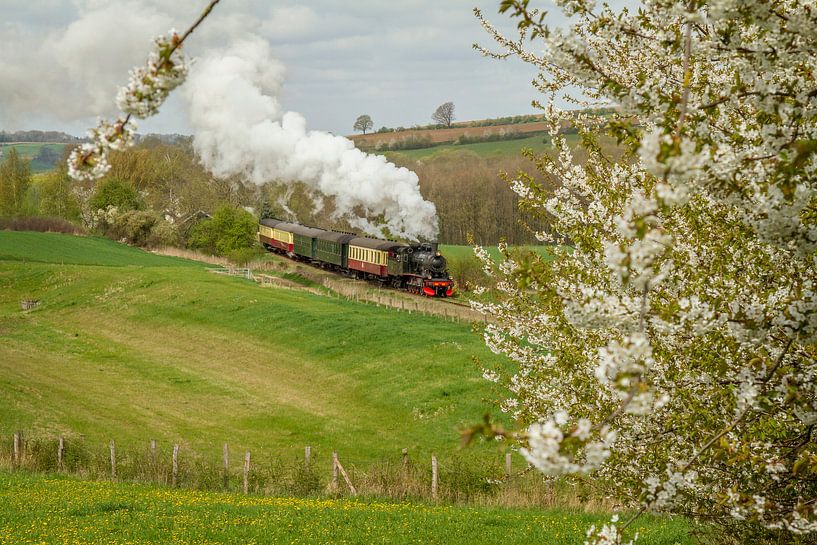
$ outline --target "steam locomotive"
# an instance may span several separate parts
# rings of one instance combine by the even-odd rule
[[[363,237],[353,234],[319,229],[275,219],[261,219],[258,229],[258,239],[267,250],[285,254],[293,258],[310,262],[347,275],[378,281],[396,288],[431,297],[450,297],[453,293],[454,284],[447,270],[447,261],[438,250],[437,243],[416,243],[408,244]]]

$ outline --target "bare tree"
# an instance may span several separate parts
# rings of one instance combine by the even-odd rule
[[[452,122],[455,118],[454,113],[454,106],[453,102],[446,102],[438,107],[432,116],[432,119],[438,123],[446,125],[448,127],[450,127]]]
[[[363,114],[358,117],[353,126],[353,129],[357,131],[361,131],[366,135],[366,131],[373,128],[373,123],[371,118],[368,114]]]

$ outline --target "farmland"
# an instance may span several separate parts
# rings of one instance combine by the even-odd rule
[[[469,151],[481,157],[492,157],[510,155],[519,155],[524,147],[539,153],[551,149],[548,136],[538,135],[527,138],[465,144],[442,144],[424,148],[385,152],[388,157],[392,158],[401,155],[415,160],[426,158],[449,151],[454,151],[458,150]],[[569,135],[571,140],[575,140],[575,135]]]
[[[547,131],[547,124],[542,122],[489,126],[455,126],[448,128],[414,129],[396,132],[374,133],[363,135],[353,135],[349,137],[358,147],[373,148],[407,139],[427,139],[432,144],[436,144],[452,142],[462,137],[481,138],[492,136],[512,134],[543,133]]]
[[[47,544],[78,543],[233,543],[237,544],[326,543],[458,544],[485,543],[521,544],[538,542],[553,545],[582,544],[584,527],[605,522],[608,517],[565,510],[516,510],[489,508],[473,508],[422,503],[392,503],[374,499],[354,500],[247,497],[221,493],[210,493],[101,482],[84,482],[63,477],[45,477],[0,473],[0,544],[35,543]],[[686,522],[644,517],[638,521],[639,543],[646,545],[681,545],[692,543]]]

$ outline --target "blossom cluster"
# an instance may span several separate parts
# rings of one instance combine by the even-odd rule
[[[611,454],[611,448],[615,441],[617,432],[605,426],[596,433],[589,419],[580,418],[569,432],[562,430],[569,421],[566,411],[558,411],[551,419],[531,425],[527,431],[528,447],[520,449],[521,454],[535,467],[545,474],[590,473],[598,469]],[[569,446],[570,452],[565,452]]]
[[[497,370],[485,374],[509,390],[501,406],[528,427],[523,451],[533,465],[549,474],[592,471],[642,511],[696,513],[745,539],[771,531],[783,542],[794,534],[817,533],[817,449],[813,438],[817,409],[817,165],[817,9],[796,0],[701,0],[685,3],[668,0],[646,0],[638,14],[585,0],[558,2],[572,20],[570,28],[551,28],[523,1],[509,0],[499,9],[520,18],[521,38],[509,40],[476,13],[502,50],[482,53],[502,57],[514,55],[540,69],[535,85],[548,96],[547,115],[555,152],[533,158],[541,178],[559,183],[550,193],[529,174],[509,181],[526,209],[548,220],[549,230],[536,235],[541,241],[567,244],[550,248],[555,260],[521,259],[505,250],[506,262],[495,267],[477,250],[495,282],[498,299],[474,305],[494,318],[483,334],[489,347],[517,364],[512,374]],[[582,89],[581,105],[607,106],[613,112],[603,121],[553,107],[556,94]],[[588,442],[577,443],[573,430],[613,433],[615,443],[595,438],[603,446],[589,463]],[[576,156],[559,129],[567,125],[577,128],[585,144],[586,158]],[[591,537],[599,544],[621,539],[611,526]],[[619,143],[614,151],[598,142],[602,131]]]
[[[149,55],[146,66],[134,68],[130,73],[129,83],[120,89],[117,95],[117,105],[124,114],[111,123],[105,120],[100,120],[97,127],[89,130],[88,135],[91,141],[80,146],[71,153],[68,160],[68,173],[74,179],[80,181],[91,181],[99,179],[109,171],[110,167],[108,156],[111,150],[121,151],[133,145],[136,126],[132,118],[142,119],[155,115],[171,91],[184,82],[189,68],[189,62],[183,55],[180,48],[181,38],[172,28],[168,35],[155,38],[154,49]]]
[[[171,91],[184,82],[188,72],[189,64],[178,47],[181,39],[173,28],[167,35],[156,38],[154,44],[154,49],[149,55],[146,66],[133,68],[130,72],[129,83],[125,86],[119,89],[116,99],[117,104],[121,111],[141,119],[155,115]]]

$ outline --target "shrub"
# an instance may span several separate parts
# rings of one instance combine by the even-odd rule
[[[188,247],[205,251],[218,255],[227,256],[234,252],[252,247],[256,241],[257,221],[255,217],[245,210],[228,205],[224,205],[216,211],[213,217],[202,221],[193,226],[190,231],[188,241]]]
[[[482,268],[482,264],[472,255],[464,256],[448,257],[448,266],[449,272],[456,283],[459,290],[464,291],[469,291],[475,286],[485,284],[488,280]]]
[[[10,218],[0,219],[0,230],[22,231],[55,232],[69,234],[80,234],[84,233],[82,228],[62,218],[52,217],[21,217],[17,218]]]
[[[116,179],[107,179],[98,184],[94,193],[90,200],[89,204],[92,210],[106,209],[112,206],[121,212],[132,210],[141,210],[145,208],[144,203],[133,185],[127,182]]]
[[[237,265],[242,267],[262,255],[263,255],[260,249],[256,247],[246,247],[229,251],[225,255],[230,261]]]
[[[130,244],[148,247],[166,245],[172,245],[177,239],[175,228],[153,211],[131,210],[114,215],[113,220],[108,232],[109,236],[118,239],[123,239]]]
[[[406,150],[427,148],[433,146],[432,139],[428,136],[420,136],[412,135],[405,138],[398,140],[392,142],[385,147],[390,151]]]

